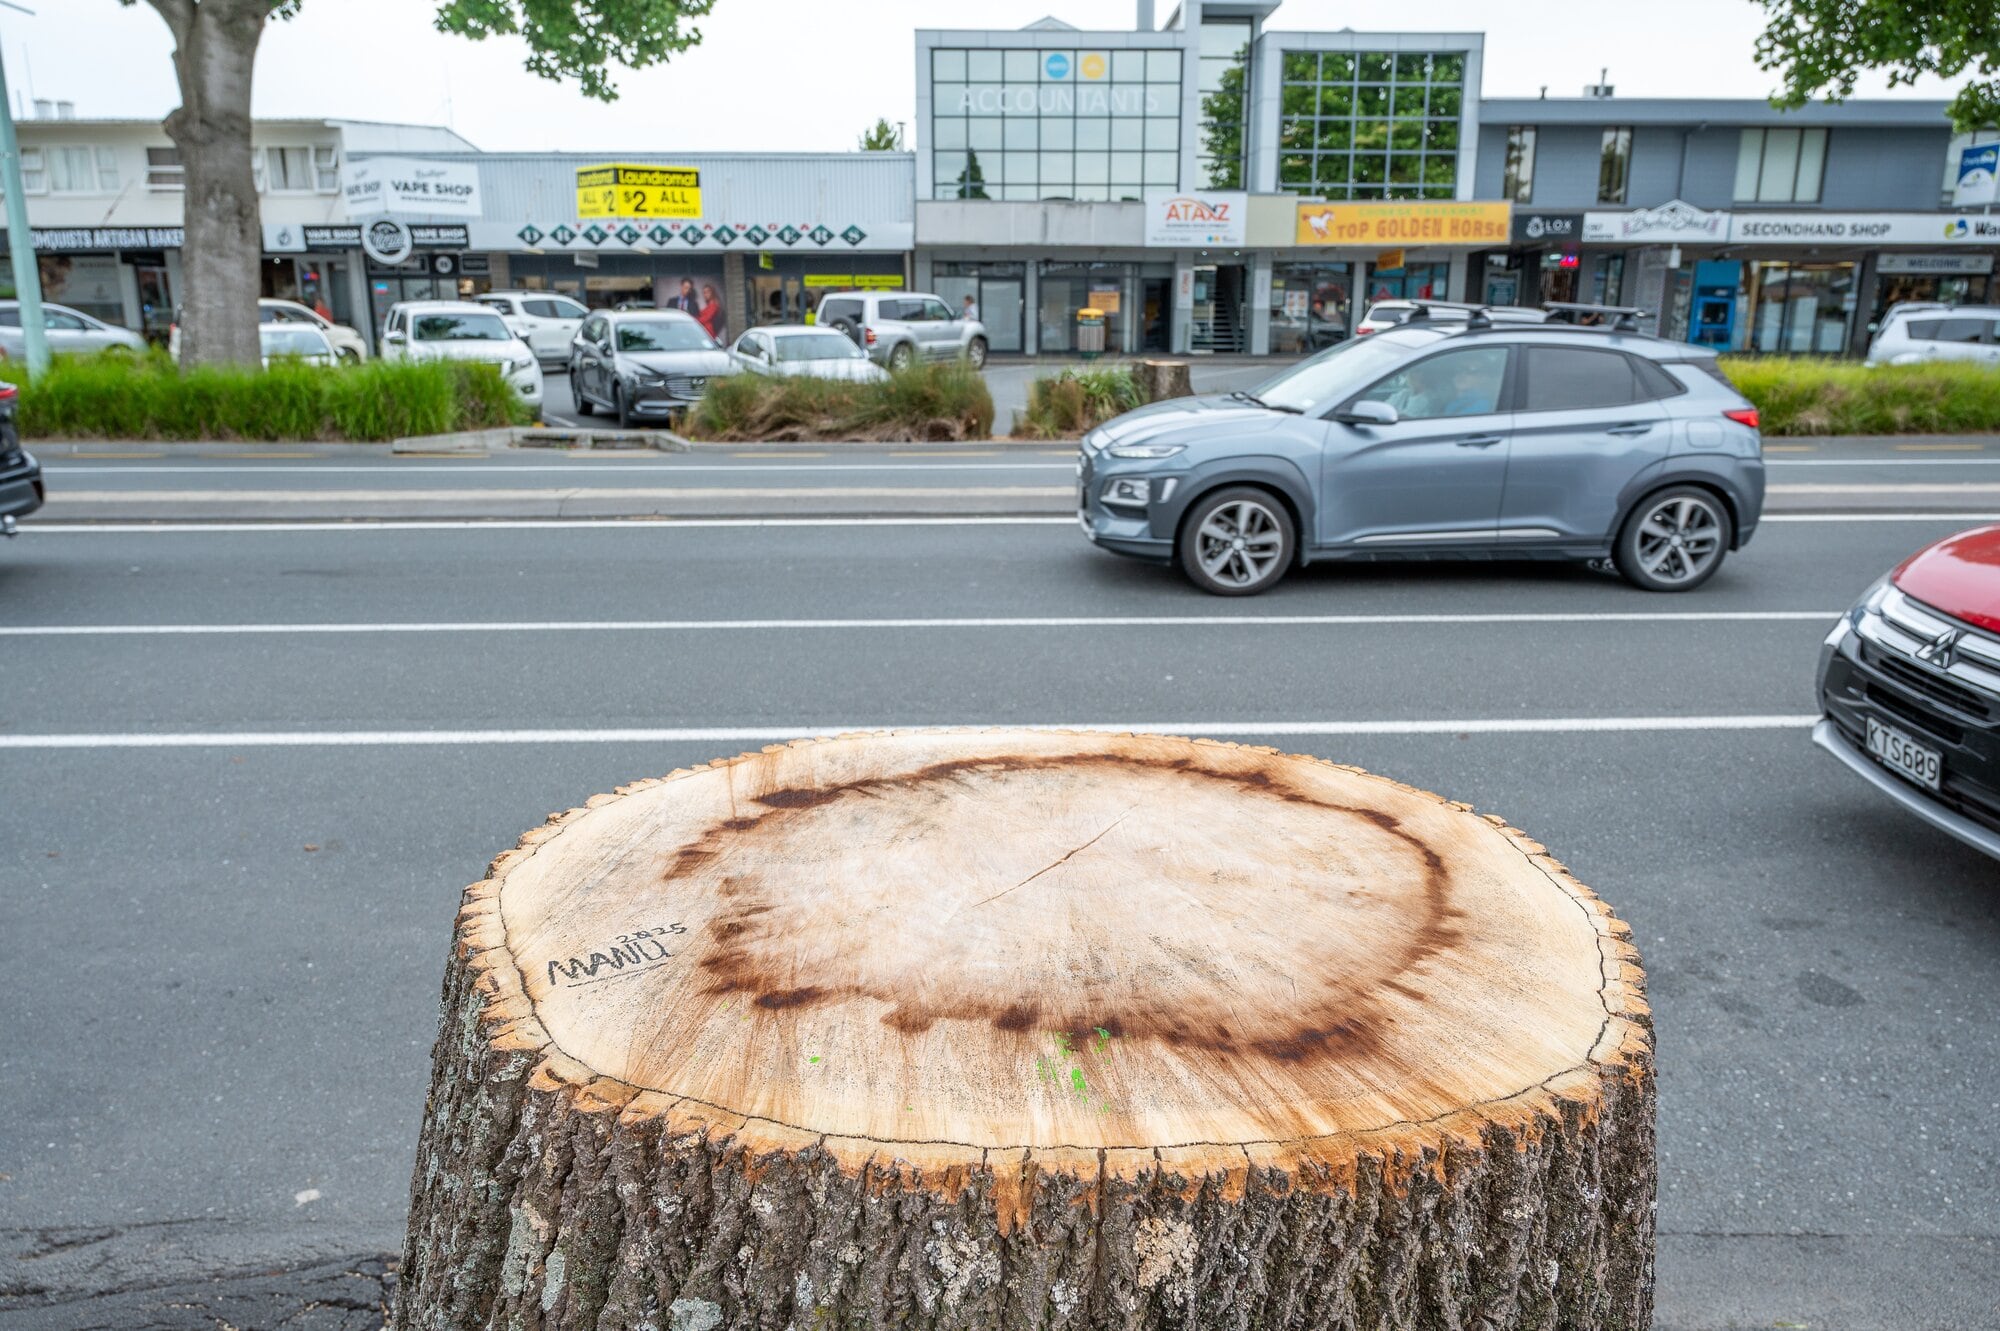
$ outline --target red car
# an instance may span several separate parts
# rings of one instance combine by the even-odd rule
[[[1823,717],[1814,730],[1815,741],[1911,813],[1988,854],[2000,859],[2000,524],[1966,531],[1922,549],[1878,582],[1827,636],[1820,655],[1818,689]]]

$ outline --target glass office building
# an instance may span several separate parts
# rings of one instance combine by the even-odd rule
[[[933,198],[979,200],[1137,200],[1147,188],[1178,188],[1182,59],[1180,50],[1099,50],[1058,47],[1004,50],[948,47],[930,50],[931,93],[928,132]]]
[[[1288,49],[1282,55],[1278,185],[1285,191],[1327,199],[1451,199],[1456,197],[1467,62],[1464,52],[1321,51]]]

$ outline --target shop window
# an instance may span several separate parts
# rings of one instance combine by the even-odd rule
[[[1348,338],[1351,325],[1352,271],[1349,264],[1274,264],[1269,319],[1269,348],[1274,354],[1303,355],[1322,350]]]
[[[146,187],[151,191],[181,191],[185,187],[183,166],[179,149],[174,147],[150,147],[146,149],[147,163]]]
[[[1733,198],[1738,202],[1812,203],[1819,200],[1828,133],[1824,128],[1786,129],[1744,129],[1741,134]]]
[[[1846,350],[1855,286],[1855,264],[1851,262],[1792,263],[1776,261],[1754,263],[1749,294],[1749,347],[1758,352],[1839,355]]]
[[[1534,126],[1512,126],[1507,133],[1503,173],[1502,198],[1515,203],[1526,204],[1532,201],[1537,132]]]
[[[1464,59],[1462,53],[1384,52],[1335,53],[1287,52],[1281,58],[1279,186],[1288,191],[1335,199],[1454,197],[1458,170],[1459,118],[1463,105]]]
[[[266,176],[269,191],[275,193],[300,193],[315,192],[312,149],[304,147],[275,147],[266,149]]]
[[[1632,130],[1628,127],[1605,128],[1602,134],[1597,202],[1601,204],[1622,204],[1626,202],[1632,142]]]

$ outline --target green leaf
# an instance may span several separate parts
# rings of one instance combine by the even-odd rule
[[[1965,131],[2000,123],[2000,6],[1956,0],[1759,0],[1770,19],[1754,50],[1760,67],[1778,73],[1782,84],[1771,100],[1780,107],[1797,108],[1816,100],[1840,101],[1851,95],[1861,74],[1872,71],[1884,72],[1891,87],[1908,85],[1929,74],[1948,80],[1973,75],[1947,109],[1955,129]]]
[[[607,69],[613,65],[636,70],[658,64],[700,42],[702,33],[692,22],[709,14],[716,0],[442,0],[434,23],[439,30],[480,40],[497,35],[519,35],[530,47],[527,70],[551,81],[575,81],[586,96],[609,103],[618,96]]]

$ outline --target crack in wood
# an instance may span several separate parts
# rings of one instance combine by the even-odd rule
[[[1139,806],[1135,802],[1097,834],[1051,863],[1018,883],[973,904],[974,909],[1006,896],[1065,863],[1084,850],[1095,844],[1122,822]]]

